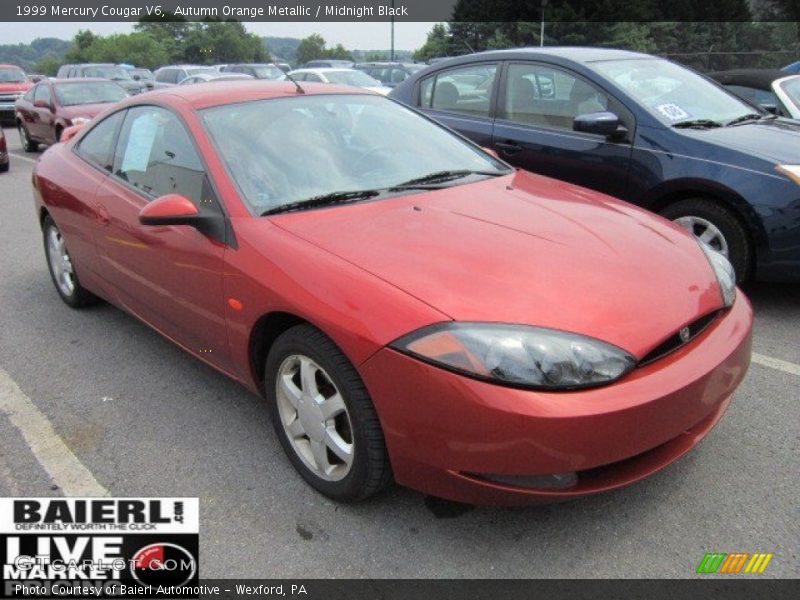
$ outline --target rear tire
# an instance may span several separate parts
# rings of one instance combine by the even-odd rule
[[[81,286],[79,279],[66,248],[64,238],[52,218],[48,214],[43,221],[43,237],[45,254],[51,278],[59,295],[64,302],[72,308],[78,309],[98,302],[99,298]]]
[[[5,172],[9,171],[10,166],[10,162],[6,162],[5,164],[0,164],[0,172]]]
[[[726,255],[733,267],[739,284],[745,283],[753,273],[754,259],[753,245],[747,231],[738,218],[731,210],[714,201],[701,198],[694,198],[679,201],[664,208],[660,214],[686,229],[718,251]]]
[[[18,130],[21,144],[25,152],[35,152],[38,150],[39,144],[31,140],[26,128],[20,121],[18,124]]]
[[[373,495],[388,485],[392,477],[382,429],[372,401],[357,371],[332,340],[311,325],[298,325],[284,332],[271,347],[265,366],[265,390],[274,429],[291,463],[308,484],[331,499],[342,502],[355,502]]]

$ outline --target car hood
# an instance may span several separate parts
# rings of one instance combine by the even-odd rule
[[[0,83],[0,94],[7,93],[13,93],[26,92],[31,88],[33,84],[26,82],[7,82],[5,83]]]
[[[756,155],[766,160],[780,164],[800,164],[800,122],[791,119],[779,118],[773,120],[749,123],[728,127],[722,127],[704,130],[683,130],[691,137],[717,145],[738,150],[750,156]]]
[[[701,249],[689,235],[665,220],[630,205],[589,190],[525,172],[445,189],[366,203],[286,214],[271,218],[272,223],[390,283],[456,320],[522,323],[581,333],[613,343],[640,357],[687,324],[722,306],[717,281]]]
[[[73,119],[79,117],[84,117],[93,118],[111,106],[111,103],[98,103],[96,104],[86,104],[71,106],[63,106],[58,108],[59,115],[68,119]]]

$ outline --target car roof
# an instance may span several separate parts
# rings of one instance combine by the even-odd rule
[[[192,68],[206,68],[211,69],[215,68],[211,65],[186,64],[185,64],[174,64],[170,65],[165,65],[159,68],[158,70],[169,68],[183,69]]]
[[[221,86],[212,82],[158,89],[148,92],[144,97],[135,95],[129,103],[136,104],[139,97],[145,102],[161,99],[168,104],[173,101],[176,96],[197,110],[217,106],[242,102],[277,98],[301,96],[292,82],[255,80],[231,80],[228,85]],[[301,82],[306,95],[357,94],[373,95],[369,90],[347,86],[319,83]]]
[[[352,68],[344,67],[311,67],[307,68],[296,69],[291,72],[306,72],[319,73],[340,72],[345,71],[347,72],[357,70]]]
[[[81,77],[79,78],[50,78],[38,83],[44,83],[46,82],[54,85],[59,84],[75,85],[77,84],[91,82],[116,83],[106,78],[86,77]]]
[[[454,64],[472,62],[473,60],[488,59],[506,60],[512,59],[549,58],[560,59],[585,64],[598,61],[613,60],[636,59],[646,59],[659,58],[652,55],[625,50],[610,48],[561,46],[551,47],[530,47],[499,50],[493,50],[444,59],[436,61],[437,67],[449,63]]]
[[[725,85],[737,85],[765,90],[769,90],[773,81],[783,78],[787,76],[786,72],[776,69],[733,69],[735,70],[720,71],[708,73],[708,76]]]
[[[22,68],[17,65],[11,64],[0,64],[0,68],[14,68],[22,70]]]

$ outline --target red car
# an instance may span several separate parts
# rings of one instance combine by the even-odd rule
[[[50,145],[59,141],[64,130],[70,126],[84,124],[113,104],[127,97],[128,93],[116,83],[102,79],[80,78],[45,80],[38,83],[14,104],[16,108],[15,118],[22,146],[28,152],[36,151],[40,143]]]
[[[383,97],[351,88],[320,84],[231,82],[169,88],[122,102],[43,155],[34,172],[35,195],[49,268],[58,294],[73,308],[102,298],[133,314],[192,354],[265,398],[278,436],[295,469],[318,491],[342,502],[366,498],[393,480],[430,494],[473,503],[519,503],[575,497],[620,487],[659,471],[695,446],[721,418],[749,365],[752,317],[749,301],[736,289],[728,260],[662,218],[593,191],[514,169],[415,111]]]
[[[0,123],[6,121],[11,121],[14,116],[14,105],[16,101],[20,97],[33,86],[22,69],[14,65],[0,64]]]
[[[2,128],[0,128],[0,172],[4,172],[8,171],[10,165],[6,139]]]

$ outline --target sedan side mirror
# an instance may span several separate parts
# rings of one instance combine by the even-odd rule
[[[615,113],[603,111],[576,116],[573,122],[573,129],[576,131],[606,136],[607,137],[623,135],[627,130],[620,122],[619,118]]]
[[[197,206],[186,197],[179,194],[168,194],[154,200],[142,208],[139,214],[139,221],[142,225],[155,226],[167,226],[184,225],[192,227],[205,235],[222,243],[226,243],[226,221],[222,214],[211,211],[201,213]]]

